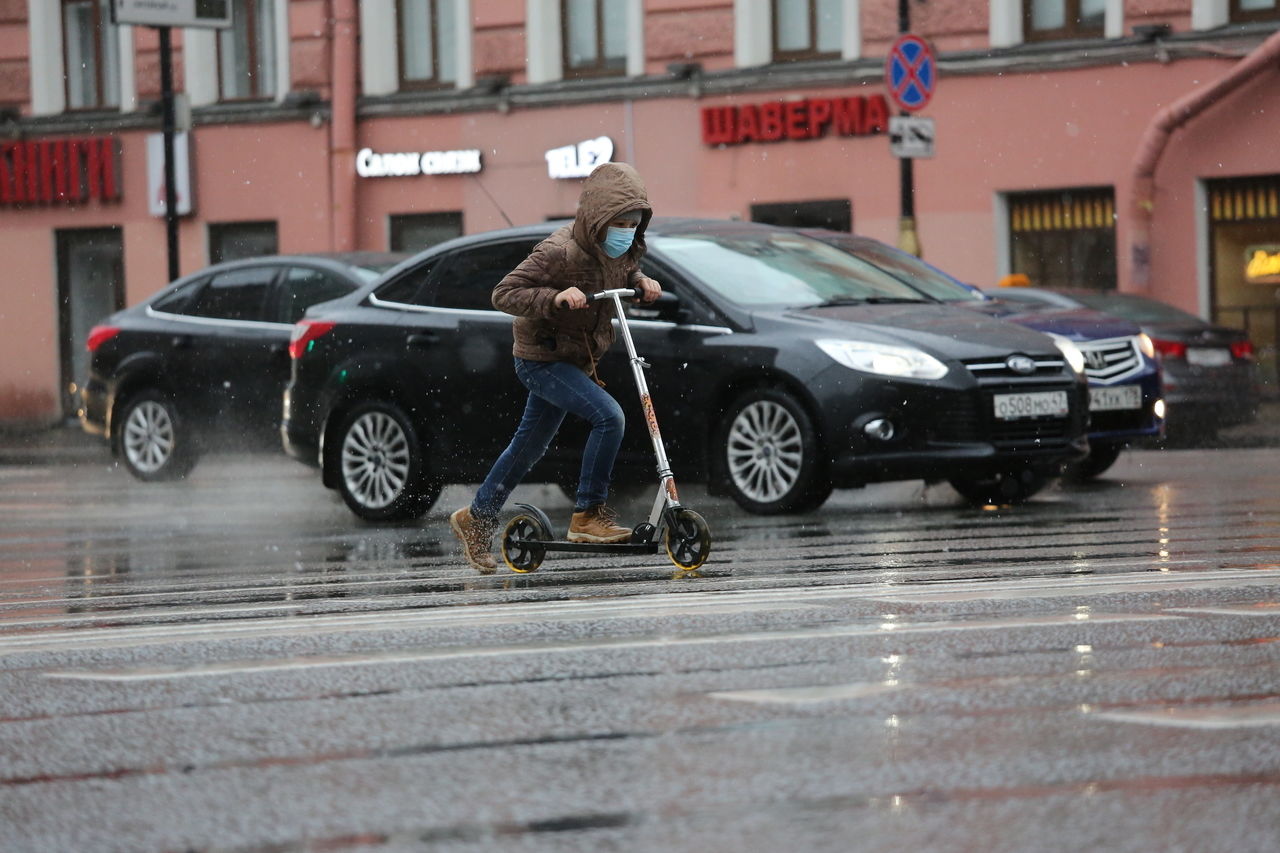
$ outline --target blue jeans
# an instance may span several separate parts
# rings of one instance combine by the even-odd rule
[[[624,432],[625,416],[618,402],[577,366],[563,362],[538,362],[516,357],[515,373],[530,393],[522,419],[509,445],[494,464],[472,502],[471,513],[478,518],[494,518],[499,514],[511,492],[543,456],[567,413],[575,414],[590,423],[591,431],[584,451],[575,503],[575,512],[606,502],[615,460]]]

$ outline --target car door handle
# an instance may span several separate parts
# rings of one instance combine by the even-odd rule
[[[407,338],[407,345],[411,346],[422,347],[433,345],[439,341],[439,336],[433,332],[421,332],[410,334]]]
[[[190,337],[186,335],[177,335],[172,338],[171,345],[176,349],[181,349],[190,348],[192,341]]]

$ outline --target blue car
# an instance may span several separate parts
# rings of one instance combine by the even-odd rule
[[[1151,340],[1137,325],[1125,319],[1086,308],[1057,308],[1012,302],[990,297],[912,255],[872,239],[844,233],[813,229],[805,232],[875,265],[928,296],[1069,340],[1085,355],[1090,394],[1089,457],[1067,465],[1065,475],[1074,480],[1095,478],[1112,466],[1123,449],[1133,441],[1163,435],[1165,408],[1160,365]]]

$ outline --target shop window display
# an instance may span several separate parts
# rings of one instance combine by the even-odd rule
[[[1102,290],[1115,290],[1117,282],[1114,193],[1110,187],[1010,194],[1008,200],[1012,272],[1026,275],[1033,285],[1047,287],[1083,287]]]
[[[1245,329],[1255,346],[1257,359],[1267,381],[1273,385],[1277,378],[1277,333],[1280,326],[1280,174],[1212,181],[1207,184],[1211,253],[1211,318],[1218,323]]]

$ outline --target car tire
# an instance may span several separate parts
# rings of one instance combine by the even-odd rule
[[[196,464],[198,456],[193,437],[177,407],[169,396],[155,389],[146,389],[125,399],[115,432],[115,450],[124,467],[136,478],[145,482],[158,482],[175,480],[186,476]]]
[[[337,487],[345,503],[360,518],[373,522],[405,521],[420,517],[435,503],[442,488],[427,472],[425,449],[411,421],[399,407],[391,403],[376,401],[359,404],[344,415],[338,430],[334,446]]]
[[[1014,505],[1022,503],[1041,491],[1053,481],[1053,477],[1029,468],[981,476],[949,478],[949,483],[966,501],[976,506],[1001,505]]]
[[[1091,444],[1089,454],[1085,459],[1070,463],[1064,468],[1064,478],[1073,482],[1083,482],[1098,477],[1112,466],[1117,460],[1124,447],[1123,444]]]
[[[717,476],[737,504],[746,511],[760,515],[806,512],[818,508],[831,495],[832,485],[821,459],[820,444],[812,419],[795,397],[780,388],[752,389],[735,399],[721,420],[714,439],[713,451]]]

